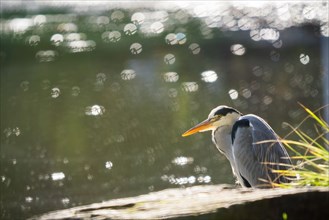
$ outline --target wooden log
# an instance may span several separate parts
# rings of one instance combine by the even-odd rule
[[[32,217],[33,220],[57,219],[160,219],[264,219],[328,219],[329,213],[329,188],[322,187],[318,187],[287,189],[250,189],[236,188],[226,185],[210,185],[208,186],[198,186],[183,188],[168,189],[134,197],[110,200],[105,202],[81,206],[63,210],[55,211],[38,216]]]

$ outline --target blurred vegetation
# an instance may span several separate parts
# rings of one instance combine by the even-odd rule
[[[295,128],[290,126],[293,130],[292,132],[298,136],[299,140],[296,141],[283,138],[282,143],[295,154],[291,158],[294,162],[290,169],[286,170],[278,170],[274,171],[291,178],[293,181],[289,183],[273,184],[275,186],[286,188],[304,186],[329,186],[329,139],[328,141],[329,128],[328,124],[320,117],[316,115],[317,110],[314,112],[302,105],[303,109],[307,112],[308,116]],[[317,137],[311,137],[300,129],[300,126],[308,120],[312,118],[315,123],[314,128],[317,134]],[[328,105],[323,107],[328,109]]]

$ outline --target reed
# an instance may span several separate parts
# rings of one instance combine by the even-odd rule
[[[293,163],[288,170],[275,170],[273,171],[293,180],[289,183],[272,183],[273,187],[289,188],[293,187],[310,186],[329,186],[329,142],[328,138],[329,130],[329,126],[321,117],[316,115],[320,109],[314,112],[302,105],[300,106],[307,112],[307,117],[295,128],[290,125],[292,133],[296,134],[298,140],[296,141],[285,138],[280,141],[293,153],[291,157]],[[301,130],[300,126],[304,123],[309,120],[313,120],[316,135],[313,138]],[[329,107],[329,106],[324,106],[323,108]]]

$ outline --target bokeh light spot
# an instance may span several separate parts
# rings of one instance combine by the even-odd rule
[[[231,99],[234,100],[238,98],[238,94],[237,90],[233,89],[231,89],[231,91],[230,89],[228,93]]]
[[[94,105],[92,106],[87,106],[85,110],[85,115],[90,116],[99,116],[104,114],[105,112],[105,108],[102,106],[98,105]]]
[[[164,57],[164,62],[169,65],[171,65],[175,63],[176,59],[174,55],[172,54],[166,54]]]
[[[165,82],[177,82],[179,78],[179,75],[175,72],[166,72],[168,73],[164,73],[163,76]]]
[[[121,33],[118,31],[112,31],[108,33],[108,38],[110,42],[118,42],[121,38]]]
[[[112,169],[113,165],[114,164],[110,161],[106,161],[105,164],[105,168],[109,170]]]
[[[216,72],[212,70],[208,70],[201,73],[201,80],[203,80],[205,82],[211,83],[216,81],[218,78],[218,76]]]
[[[72,86],[72,96],[76,97],[77,96],[80,94],[80,88],[78,86],[74,86],[73,88]]]
[[[58,46],[64,41],[64,36],[61,34],[56,34],[52,35],[50,40],[53,45]]]
[[[126,69],[122,71],[121,74],[121,78],[124,80],[131,80],[135,78],[136,76],[136,72],[134,70],[130,69]]]
[[[188,92],[194,92],[198,91],[199,87],[197,83],[198,82],[184,82],[183,81],[182,86],[183,91]]]
[[[51,97],[54,98],[58,98],[60,94],[61,93],[59,88],[55,87],[56,88],[52,88],[51,93]]]
[[[112,21],[117,23],[121,22],[124,18],[125,17],[123,12],[120,10],[115,10],[111,15],[110,17]]]
[[[33,46],[37,46],[40,42],[40,36],[38,35],[33,35],[29,37],[28,36],[27,43],[28,45]]]
[[[305,65],[309,63],[310,61],[310,57],[306,54],[302,53],[301,55],[300,53],[299,59],[300,57],[300,62]]]
[[[235,44],[233,45],[232,45],[230,49],[231,49],[231,52],[235,55],[240,56],[245,54],[246,50],[244,46],[240,44]]]
[[[170,45],[174,45],[178,43],[176,36],[176,34],[172,33],[168,33],[170,34],[167,34],[165,38],[165,42]]]
[[[187,39],[185,34],[183,33],[178,33],[177,32],[176,37],[178,44],[180,44],[181,45],[186,43]]]
[[[280,60],[280,53],[277,51],[274,50],[270,52],[270,56],[272,61],[277,62]]]
[[[159,34],[163,32],[164,31],[164,27],[163,23],[159,22],[155,22],[153,23],[152,23],[150,27],[152,32],[156,34]]]
[[[145,20],[145,16],[144,14],[140,12],[137,12],[133,14],[131,18],[131,20],[134,24],[139,25],[141,25]]]
[[[56,172],[51,174],[51,178],[53,181],[57,181],[62,180],[65,178],[65,174],[62,172]]]
[[[51,62],[55,60],[58,54],[56,51],[52,50],[45,50],[47,51],[40,50],[42,51],[38,51],[35,56],[38,61],[41,62]]]
[[[126,24],[124,28],[124,33],[129,36],[133,35],[137,32],[137,28],[135,24],[129,23],[130,24]]]
[[[194,43],[193,43],[189,45],[189,48],[193,55],[194,54],[195,55],[200,53],[201,49],[199,45],[200,44]]]
[[[130,46],[130,50],[132,54],[138,54],[142,52],[142,45],[139,43],[134,43]]]
[[[173,164],[180,166],[184,166],[190,164],[192,164],[194,162],[194,158],[192,157],[179,156],[179,157],[174,158],[172,161]]]

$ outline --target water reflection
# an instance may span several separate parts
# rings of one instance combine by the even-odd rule
[[[199,87],[197,83],[198,82],[183,82],[182,85],[182,89],[186,92],[194,92],[198,91]]]
[[[57,26],[57,30],[60,32],[77,32],[78,30],[78,28],[76,24],[74,23],[61,23]]]
[[[282,122],[297,124],[304,116],[296,104],[298,100],[313,109],[320,107],[323,88],[319,52],[321,38],[328,36],[327,3],[284,3],[276,4],[244,2],[238,4],[226,2],[173,2],[167,3],[151,2],[146,6],[134,8],[124,7],[125,3],[102,5],[98,9],[75,6],[62,8],[57,5],[54,11],[45,10],[38,6],[23,13],[12,10],[4,10],[0,28],[3,44],[0,51],[1,73],[1,134],[1,180],[3,219],[23,219],[42,212],[120,197],[136,195],[170,187],[182,187],[199,184],[234,183],[230,167],[212,145],[209,135],[197,135],[189,139],[181,139],[181,133],[204,118],[210,109],[219,104],[231,105],[246,113],[255,113],[265,117],[281,136],[288,133]],[[92,197],[88,192],[93,188]]]
[[[216,72],[212,70],[207,70],[209,71],[205,71],[201,73],[201,80],[203,80],[203,81],[211,83],[216,81],[218,78],[218,76]]]
[[[56,88],[52,88],[51,93],[51,97],[54,98],[58,98],[60,96],[60,92],[61,93],[59,88],[55,87]]]
[[[280,59],[280,53],[278,51],[274,50],[273,49],[270,53],[271,60],[275,62],[278,62]]]
[[[72,96],[76,97],[77,96],[80,94],[80,88],[78,86],[74,86],[73,88],[72,86]]]
[[[96,44],[95,41],[91,40],[75,40],[68,42],[63,46],[67,48],[68,52],[74,53],[83,52],[89,52],[95,49],[96,48]]]
[[[35,56],[38,61],[41,62],[50,62],[55,61],[55,60],[58,55],[58,53],[56,51],[52,50],[45,50],[47,51],[40,50],[42,51],[38,51]]]
[[[109,170],[112,169],[113,165],[114,164],[110,161],[106,161],[105,166],[105,168]]]
[[[300,57],[300,62],[305,65],[309,63],[310,59],[309,56],[303,53],[301,55],[300,53],[299,59]]]
[[[46,90],[50,88],[51,82],[48,80],[43,80],[41,84],[41,88],[44,90]]]
[[[187,39],[185,34],[183,33],[178,33],[177,32],[176,37],[178,44],[180,44],[181,45],[186,43]]]
[[[105,113],[105,109],[104,106],[96,105],[92,105],[94,106],[87,106],[85,109],[85,114],[88,116],[99,116],[104,114]]]
[[[37,46],[40,42],[40,36],[36,35],[33,35],[27,38],[27,44],[31,46]]]
[[[139,25],[140,25],[144,22],[145,18],[144,14],[140,12],[138,12],[134,13],[131,17],[131,20],[134,24]]]
[[[170,33],[166,35],[165,40],[166,43],[172,45],[174,45],[178,43],[178,41],[176,37],[176,34],[172,33]]]
[[[29,90],[29,84],[31,84],[27,81],[22,81],[24,82],[21,82],[20,86],[23,91],[25,92]]]
[[[50,41],[51,41],[53,45],[58,46],[64,41],[64,36],[61,34],[55,34],[51,36]]]
[[[172,161],[172,163],[179,166],[183,166],[188,164],[192,164],[194,161],[195,160],[191,157],[188,157],[181,156],[174,158]]]
[[[117,23],[121,22],[124,18],[125,17],[124,13],[120,10],[115,10],[111,15],[111,20]]]
[[[139,43],[133,43],[132,45],[131,43],[130,50],[132,54],[138,54],[142,52],[142,45]]]
[[[239,95],[237,91],[234,89],[230,89],[228,92],[229,95],[232,100],[233,100],[237,99]]]
[[[4,133],[6,137],[10,137],[12,135],[19,136],[21,133],[21,131],[19,127],[14,127],[16,128],[5,128],[3,132]]]
[[[191,50],[192,54],[194,54],[195,55],[200,53],[201,49],[199,45],[200,44],[195,43],[191,43],[193,44],[190,44],[189,49]]]
[[[277,40],[272,43],[273,47],[277,48],[277,49],[282,47],[283,45],[283,41],[281,40]]]
[[[166,72],[168,73],[164,73],[163,76],[165,82],[177,82],[179,78],[179,75],[175,72]]]
[[[184,176],[176,177],[175,175],[171,175],[169,176],[165,175],[160,178],[164,181],[167,182],[168,182],[173,185],[192,185],[196,183],[204,183],[206,184],[211,182],[211,177],[207,175],[205,176],[201,175],[197,176]]]
[[[9,30],[15,33],[22,34],[26,32],[27,30],[33,26],[33,20],[29,18],[15,18],[11,20],[10,19],[9,26]]]
[[[125,34],[130,36],[131,35],[135,34],[137,31],[137,26],[135,24],[129,23],[130,24],[126,24],[124,28],[124,32]]]
[[[62,172],[56,172],[51,174],[51,178],[53,181],[57,181],[62,180],[65,178],[65,174]]]
[[[122,71],[121,74],[121,78],[124,80],[131,80],[135,78],[136,76],[136,72],[134,70],[130,69],[126,69]],[[119,88],[118,87],[118,83],[117,85],[116,83],[114,88]],[[116,90],[118,89],[114,89]]]
[[[235,44],[231,46],[231,51],[234,55],[238,55],[239,56],[244,55],[244,54],[246,51],[245,47],[243,45],[239,44]]]
[[[176,60],[175,55],[171,54],[166,54],[164,57],[164,62],[169,65],[170,65],[174,64]]]
[[[69,205],[70,201],[70,199],[66,197],[61,200],[61,201],[65,208],[66,207]]]
[[[153,33],[158,34],[162,33],[164,31],[164,27],[163,23],[159,22],[155,22],[151,24],[150,28]]]
[[[121,37],[121,33],[118,31],[113,31],[109,32],[107,31],[103,33],[102,36],[103,41],[107,43],[110,42],[115,42],[113,43],[120,41]]]

